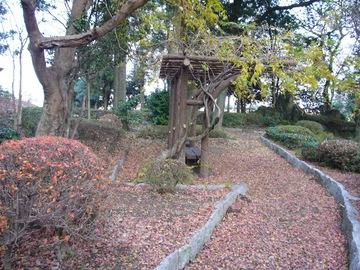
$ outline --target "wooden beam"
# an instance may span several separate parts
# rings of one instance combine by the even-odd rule
[[[187,100],[187,105],[190,106],[202,106],[204,105],[203,101],[199,100]]]

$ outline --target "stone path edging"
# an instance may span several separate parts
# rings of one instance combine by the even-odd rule
[[[225,215],[228,208],[235,202],[236,198],[240,195],[245,195],[248,190],[247,184],[241,184],[239,185],[234,185],[231,192],[226,195],[225,198],[217,203],[213,212],[209,218],[206,224],[192,236],[189,243],[181,247],[170,254],[164,259],[161,262],[154,270],[177,270],[182,269],[191,261],[193,261],[204,245],[210,238],[215,228],[221,221]]]
[[[283,148],[264,137],[261,137],[261,141],[268,147],[277,153],[293,166],[302,170],[307,173],[318,177],[321,183],[336,199],[342,211],[343,224],[343,230],[348,239],[349,247],[349,270],[360,270],[360,224],[358,220],[358,212],[352,205],[351,200],[353,197],[345,189],[343,185],[313,166],[299,159]]]
[[[175,187],[176,189],[181,190],[188,190],[192,189],[199,190],[216,190],[228,188],[229,188],[230,190],[233,185],[231,184],[230,186],[226,184],[204,184],[206,185],[198,184],[194,185],[190,184],[187,185],[183,184],[177,184]],[[127,182],[126,185],[136,187],[151,187],[151,185],[147,183],[140,183],[136,184],[136,183]]]
[[[116,180],[119,173],[122,169],[123,165],[127,159],[129,151],[129,149],[126,149],[125,152],[124,157],[121,159],[119,159],[114,167],[110,176],[109,178],[113,183]]]

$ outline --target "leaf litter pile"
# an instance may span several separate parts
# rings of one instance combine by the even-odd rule
[[[187,269],[348,269],[346,237],[342,234],[340,212],[334,198],[310,176],[295,168],[262,144],[259,140],[260,132],[254,131],[232,131],[237,140],[230,141],[213,141],[211,167],[214,174],[207,181],[212,182],[244,182],[248,184],[249,190],[246,200],[237,200],[224,219],[216,229],[211,239],[196,259]]]

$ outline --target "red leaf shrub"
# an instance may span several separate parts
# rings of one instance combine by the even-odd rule
[[[360,144],[354,141],[348,140],[328,140],[320,144],[317,150],[318,152],[319,160],[331,167],[343,170],[348,171],[360,172]]]
[[[24,237],[34,232],[34,229],[51,229],[62,232],[62,236],[65,240],[86,233],[96,214],[100,192],[104,184],[100,177],[101,169],[99,161],[89,148],[76,141],[58,137],[46,136],[6,142],[0,145],[0,243],[2,250],[10,249]]]

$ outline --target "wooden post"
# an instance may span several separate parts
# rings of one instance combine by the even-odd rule
[[[170,96],[170,100],[169,117],[170,115],[169,126],[168,149],[171,149],[182,140],[185,135],[186,137],[187,127],[187,86],[188,76],[186,73],[186,67],[182,66],[178,73],[172,81],[171,85]],[[179,147],[176,152],[171,158],[179,159],[183,145],[179,145]]]
[[[208,134],[202,138],[201,143],[201,157],[200,172],[200,176],[203,177],[208,177],[210,173],[209,164],[209,136]],[[205,130],[208,128],[209,128],[208,122],[206,118],[206,111],[204,111],[203,129]],[[208,112],[209,116],[212,112],[212,105],[209,105]]]
[[[174,138],[175,118],[175,109],[176,99],[175,95],[176,91],[177,79],[175,78],[168,83],[170,83],[169,92],[169,124],[168,131],[169,129],[168,140],[168,148],[169,150],[173,147],[174,143]]]

